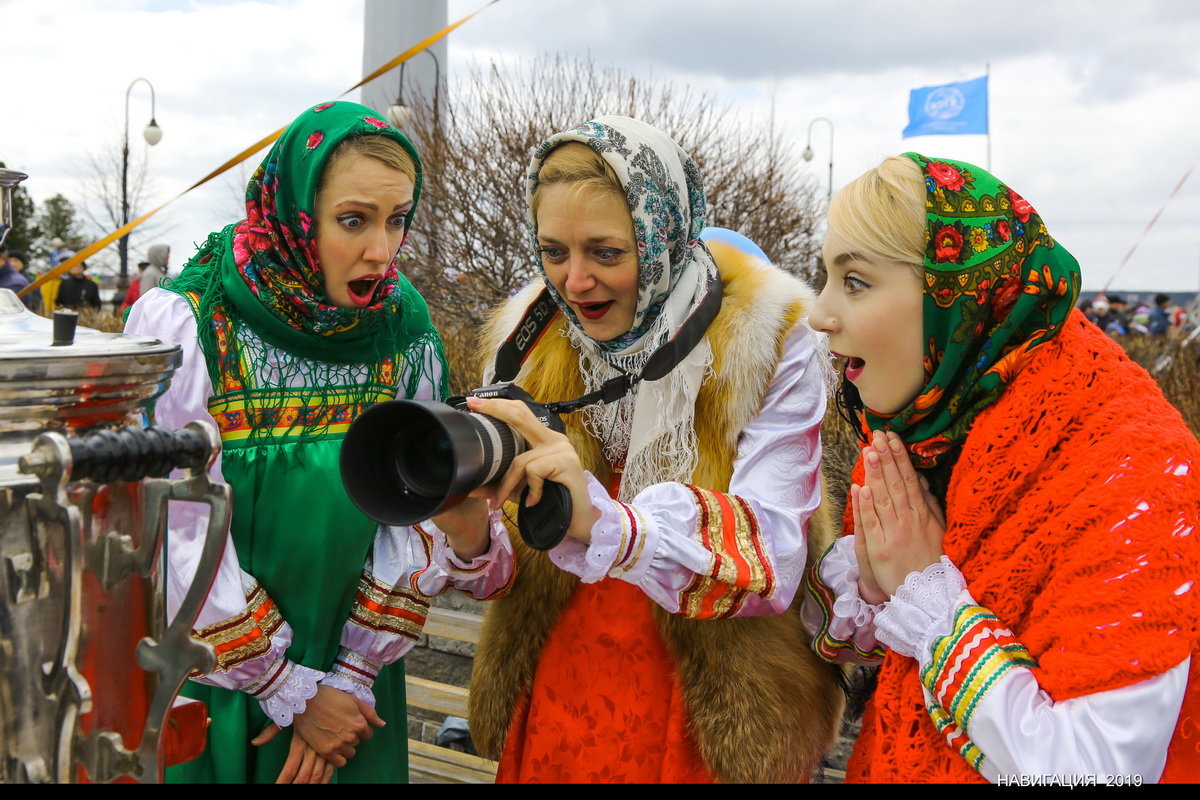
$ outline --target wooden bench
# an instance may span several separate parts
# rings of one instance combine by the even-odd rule
[[[414,782],[435,783],[494,783],[497,765],[494,761],[410,738],[408,743],[410,780]],[[412,676],[406,676],[407,705],[449,716],[468,717],[468,689]],[[429,635],[463,642],[478,643],[483,618],[476,615],[431,606],[424,630]]]

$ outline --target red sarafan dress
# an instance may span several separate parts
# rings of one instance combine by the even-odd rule
[[[533,690],[515,710],[497,777],[497,783],[706,783],[715,781],[700,757],[688,729],[686,709],[675,669],[663,669],[672,659],[663,642],[644,592],[627,582],[611,578],[580,586],[551,634],[538,665]],[[618,489],[619,471],[608,489],[615,498]],[[621,741],[620,749],[613,753],[611,743]],[[571,696],[562,696],[568,686]]]

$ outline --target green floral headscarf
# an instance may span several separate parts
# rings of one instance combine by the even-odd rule
[[[211,235],[168,290],[196,299],[199,336],[213,382],[217,386],[218,325],[203,324],[220,308],[236,328],[245,325],[268,344],[304,359],[350,365],[379,363],[381,359],[399,356],[408,364],[406,394],[410,396],[423,377],[424,352],[433,346],[440,362],[443,391],[447,380],[444,357],[424,299],[399,271],[395,259],[389,266],[372,302],[364,308],[342,309],[329,303],[317,254],[316,198],[326,164],[341,143],[352,137],[383,136],[395,140],[412,157],[417,169],[412,206],[404,225],[408,229],[423,185],[420,159],[410,140],[366,107],[350,102],[327,102],[306,110],[282,133],[248,183],[246,194],[247,218]]]
[[[988,172],[971,164],[906,153],[923,171],[926,190],[926,245],[924,261],[923,313],[925,387],[909,405],[892,416],[864,412],[868,428],[895,431],[906,441],[917,466],[930,467],[964,440],[977,414],[995,401],[1035,349],[1055,336],[1075,304],[1082,279],[1077,261],[1049,235],[1042,220],[1030,204]]]

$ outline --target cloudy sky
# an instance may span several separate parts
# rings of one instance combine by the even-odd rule
[[[766,123],[773,104],[779,131],[802,151],[809,122],[820,115],[834,120],[834,190],[888,155],[909,150],[985,163],[988,143],[984,136],[901,138],[910,88],[978,77],[990,63],[992,170],[1037,206],[1052,233],[1081,260],[1086,288],[1101,287],[1200,153],[1200,6],[1192,0],[1046,0],[1029,4],[937,3],[918,0],[616,0],[571,4],[558,0],[501,0],[450,36],[450,76],[475,61],[501,57],[511,62],[548,53],[588,54],[597,64],[617,66],[641,78],[681,82]],[[339,95],[362,76],[362,0],[61,0],[0,0],[0,81],[0,161],[31,174],[27,187],[37,202],[59,192],[81,202],[92,154],[119,150],[126,88],[135,76],[153,80],[163,141],[148,154],[156,202],[166,200],[257,139],[287,123],[302,108]],[[1200,175],[1197,169],[1114,282],[1120,289],[1185,291],[1200,289]],[[163,210],[156,237],[172,244],[174,267],[208,232],[233,219],[234,182],[220,179]],[[130,124],[136,159],[149,113],[149,96],[141,84],[133,89]],[[825,185],[829,133],[820,125],[814,133],[813,177]],[[448,0],[451,22],[484,4],[485,0]],[[133,242],[136,258],[150,241]]]

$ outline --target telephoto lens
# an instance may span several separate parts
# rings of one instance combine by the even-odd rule
[[[351,501],[367,516],[388,525],[413,525],[457,505],[474,489],[500,480],[516,456],[528,449],[525,440],[506,423],[487,415],[466,410],[465,396],[444,402],[397,400],[375,404],[357,417],[348,430],[341,449],[340,465],[343,482]],[[568,491],[556,484],[547,481],[544,500],[537,505],[529,523],[520,525],[522,535],[538,550],[559,543],[572,515]],[[544,426],[563,433],[564,428],[559,417],[511,383],[474,390],[471,396],[514,399],[524,402]],[[527,535],[526,528],[538,528]]]

